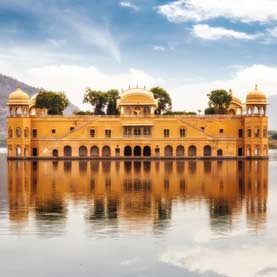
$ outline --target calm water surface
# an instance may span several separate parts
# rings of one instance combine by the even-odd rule
[[[277,276],[277,152],[271,152],[271,157],[269,161],[136,161],[37,161],[6,161],[6,154],[0,154],[0,276],[171,276]]]

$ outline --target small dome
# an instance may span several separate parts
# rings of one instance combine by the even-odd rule
[[[10,94],[8,100],[8,105],[29,105],[29,99],[30,99],[28,94],[24,92],[19,88],[18,89]]]
[[[256,85],[254,90],[248,93],[246,99],[246,104],[249,105],[255,105],[259,104],[262,105],[266,105],[267,103],[267,98],[265,94],[258,89],[257,85]]]

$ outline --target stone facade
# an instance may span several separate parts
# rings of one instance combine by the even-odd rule
[[[118,116],[49,116],[46,110],[39,110],[34,107],[35,96],[30,99],[28,95],[19,89],[11,94],[8,101],[9,113],[7,121],[7,132],[8,158],[30,158],[34,157],[43,158],[147,158],[196,158],[209,157],[232,158],[240,157],[263,158],[268,157],[268,120],[266,114],[267,99],[265,95],[256,88],[247,95],[245,106],[239,99],[234,97],[229,109],[230,113],[226,115],[193,115],[189,116],[181,115],[168,116],[164,115],[160,116],[153,114],[158,105],[151,92],[145,89],[129,89],[122,93],[117,105],[120,112]]]

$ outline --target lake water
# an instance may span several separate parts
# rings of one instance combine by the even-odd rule
[[[93,161],[6,161],[6,155],[0,153],[0,276],[179,276],[277,276],[277,152],[271,152],[270,161]]]

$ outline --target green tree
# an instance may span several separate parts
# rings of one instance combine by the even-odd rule
[[[166,113],[171,111],[172,107],[172,101],[167,91],[162,88],[158,87],[155,87],[150,90],[153,94],[155,99],[159,100],[158,101],[158,107],[155,112],[157,114],[161,114]]]
[[[224,114],[228,113],[228,108],[232,100],[232,95],[230,94],[225,90],[213,90],[207,95],[209,98],[209,109],[208,107],[205,111],[205,114]]]
[[[65,108],[69,105],[69,101],[65,94],[61,92],[45,91],[40,91],[38,95],[36,96],[36,100],[35,107],[38,108],[47,108],[48,110],[48,114],[51,115],[62,115]]]
[[[119,94],[118,90],[113,89],[108,91],[107,91],[105,95],[106,96],[107,108],[107,115],[117,115],[118,113],[117,106],[116,108],[117,100],[118,98],[119,100]]]
[[[209,107],[205,109],[205,115],[217,114],[216,113],[216,111],[214,107]]]
[[[84,96],[83,103],[90,103],[94,108],[94,114],[99,115],[105,114],[104,109],[106,105],[107,101],[106,93],[105,92],[88,89],[87,89],[85,94]]]

